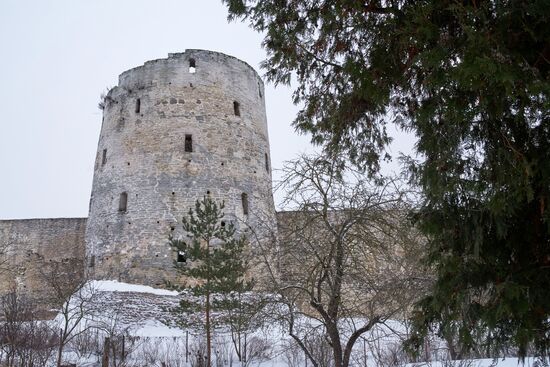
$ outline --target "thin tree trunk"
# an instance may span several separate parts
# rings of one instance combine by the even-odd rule
[[[366,332],[372,329],[376,324],[380,322],[381,318],[377,316],[370,319],[369,322],[362,327],[354,331],[347,341],[344,351],[343,355],[342,366],[344,367],[348,367],[350,363],[351,357],[351,353],[356,342],[361,335]]]
[[[206,320],[207,352],[207,366],[211,367],[211,341],[210,320],[210,292],[208,288],[206,296]]]
[[[63,329],[60,329],[60,335],[58,352],[57,361],[57,367],[60,367],[62,362],[63,344]]]
[[[238,340],[238,354],[239,362],[242,362],[242,352],[241,339],[241,335],[240,330],[237,334]]]
[[[344,253],[344,247],[340,239],[338,239],[335,245],[334,264],[335,273],[330,295],[327,311],[326,324],[327,332],[331,340],[335,367],[346,367],[349,365],[344,360],[342,347],[338,328],[339,310],[341,306],[342,298],[341,290],[342,286],[342,281],[344,273],[343,265]]]
[[[241,338],[240,331],[231,329],[231,337],[234,349],[240,363],[242,361],[241,354]]]
[[[367,367],[367,361],[366,344],[366,339],[363,339],[363,351],[364,363],[364,367]]]
[[[210,256],[209,241],[207,241],[207,278],[206,301],[206,323],[207,345],[207,367],[211,367],[211,341],[210,318]]]
[[[247,361],[247,335],[245,332],[244,337],[244,343],[243,358],[243,362],[246,363]]]
[[[331,341],[334,360],[334,367],[346,367],[348,366],[343,364],[343,353],[341,344],[340,339],[340,335],[336,324],[332,322],[326,324],[327,332]]]

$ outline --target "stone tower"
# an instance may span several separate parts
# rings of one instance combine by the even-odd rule
[[[97,279],[114,279],[151,285],[161,285],[165,280],[174,278],[173,262],[178,256],[168,245],[169,235],[182,236],[181,219],[197,200],[208,194],[217,201],[225,201],[225,221],[231,221],[242,231],[275,224],[275,213],[271,188],[271,169],[263,84],[255,70],[243,61],[220,53],[201,50],[187,50],[183,53],[169,54],[168,58],[151,61],[120,74],[118,86],[111,89],[104,99],[103,121],[98,145],[89,215],[86,232],[86,248],[89,273]]]

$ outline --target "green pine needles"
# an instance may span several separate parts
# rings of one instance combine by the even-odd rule
[[[184,296],[178,308],[171,310],[175,313],[189,315],[199,312],[204,314],[203,324],[207,342],[207,362],[211,365],[211,334],[215,324],[212,317],[213,313],[224,315],[235,315],[240,310],[248,307],[245,303],[243,295],[252,290],[253,281],[245,277],[249,266],[246,254],[247,246],[247,238],[237,234],[234,224],[228,221],[224,221],[224,203],[218,204],[206,195],[202,200],[197,200],[194,209],[190,209],[187,217],[183,217],[183,229],[188,238],[182,239],[170,238],[170,244],[179,254],[178,259],[175,263],[176,270],[188,279],[187,284],[180,286],[170,285],[175,289],[179,290]],[[193,317],[181,317],[178,323],[183,327],[193,326]]]
[[[190,210],[187,217],[182,218],[183,229],[188,235],[188,240],[171,238],[170,242],[172,247],[185,255],[186,262],[176,262],[175,265],[179,273],[199,281],[196,285],[187,288],[196,296],[205,295],[207,291],[214,293],[225,293],[240,290],[250,289],[252,284],[243,280],[248,264],[244,255],[246,247],[246,237],[236,235],[236,230],[233,223],[223,221],[224,215],[224,203],[218,204],[209,197],[205,197],[195,203],[195,208]]]

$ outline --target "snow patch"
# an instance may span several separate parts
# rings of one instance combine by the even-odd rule
[[[141,325],[140,327],[133,331],[132,335],[140,337],[181,337],[185,336],[185,332],[183,329],[173,328],[165,325],[155,320],[147,320],[144,325]]]
[[[91,287],[99,291],[116,292],[144,293],[167,296],[179,296],[177,291],[154,288],[149,286],[119,282],[115,280],[95,280],[91,282]]]

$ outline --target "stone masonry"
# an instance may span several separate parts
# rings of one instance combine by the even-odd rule
[[[111,89],[103,100],[103,121],[98,145],[88,219],[56,219],[21,221],[0,221],[0,243],[8,242],[8,260],[16,266],[33,262],[26,258],[28,252],[39,253],[47,260],[65,254],[85,260],[87,273],[95,279],[112,279],[161,287],[166,280],[174,280],[173,262],[178,257],[168,244],[169,236],[182,236],[181,219],[199,198],[208,195],[217,201],[225,201],[225,222],[233,222],[240,231],[254,231],[261,234],[263,227],[275,228],[276,221],[271,186],[271,168],[263,83],[254,69],[241,60],[219,53],[201,50],[188,50],[183,53],[169,54],[168,58],[151,61],[120,74],[118,86]],[[18,282],[25,283],[24,278],[18,277]]]
[[[41,271],[52,263],[59,263],[68,268],[74,270],[73,277],[81,277],[83,272],[84,256],[85,252],[84,239],[86,224],[86,218],[60,218],[58,219],[43,219],[9,220],[0,221],[0,270],[0,293],[15,289],[36,299],[42,299],[47,288],[43,283],[44,279]]]
[[[173,265],[176,255],[168,245],[169,235],[181,236],[181,219],[197,200],[207,195],[220,202],[225,201],[226,221],[231,221],[242,228],[255,226],[260,214],[274,222],[275,214],[271,189],[271,174],[269,158],[269,147],[262,82],[256,72],[247,64],[235,58],[218,53],[198,50],[188,50],[184,53],[172,54],[166,59],[155,60],[120,74],[118,85],[109,92],[105,99],[104,118],[98,145],[90,210],[86,234],[87,252],[94,277],[113,279],[159,286],[173,274]]]

